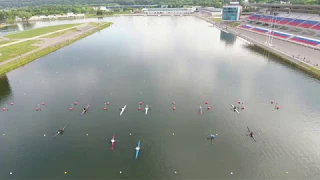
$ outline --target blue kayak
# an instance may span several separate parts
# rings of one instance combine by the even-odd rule
[[[140,148],[140,141],[139,139],[137,147],[135,148],[136,150],[136,154],[135,159],[139,158],[138,157],[139,152]]]

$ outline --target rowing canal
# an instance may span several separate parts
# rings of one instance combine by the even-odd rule
[[[320,90],[319,81],[247,48],[244,40],[214,28],[206,22],[193,17],[114,17],[106,20],[114,21],[114,25],[11,72],[0,79],[1,108],[7,105],[9,110],[5,112],[0,112],[0,179],[102,179],[111,178],[154,179],[284,179],[319,179],[320,158],[319,154],[320,144],[319,138]],[[245,109],[238,114],[230,110],[230,104],[237,104],[238,101],[244,102]],[[149,105],[150,110],[147,115],[137,110],[140,101]],[[113,133],[118,141],[112,152],[108,141]],[[137,141],[141,139],[141,150],[138,159],[134,158]],[[52,139],[59,128],[69,124],[64,134]],[[248,136],[247,125],[255,133],[256,143]],[[80,117],[83,106],[91,104],[87,113]],[[119,108],[126,104],[128,110],[120,117]],[[206,139],[210,131],[217,135],[212,142]],[[275,104],[270,104],[271,99],[277,102],[281,109],[275,111]],[[204,109],[202,115],[197,114],[200,103]],[[68,111],[74,101],[78,102],[73,111]],[[45,103],[38,112],[34,109],[43,102]],[[176,102],[176,111],[172,110],[172,101]],[[106,111],[103,110],[106,102],[111,102]],[[212,107],[210,111],[206,110],[208,106]]]

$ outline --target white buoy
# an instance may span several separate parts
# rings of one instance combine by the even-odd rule
[[[46,136],[46,134],[43,135]]]
[[[216,136],[218,135],[217,133]]]
[[[232,175],[233,173],[234,172],[229,173]]]
[[[11,175],[14,173],[10,172],[10,176]]]
[[[122,174],[122,171],[118,172],[121,174]]]
[[[128,134],[131,136],[131,133]]]

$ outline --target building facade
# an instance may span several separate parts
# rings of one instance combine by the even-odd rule
[[[207,7],[205,8],[198,8],[198,12],[204,13],[209,15],[212,16],[222,16],[222,10],[221,8]]]
[[[160,14],[167,15],[176,15],[193,14],[194,12],[195,11],[191,8],[149,8],[147,9],[142,9],[143,13],[148,14],[155,14],[162,15]]]
[[[242,6],[236,5],[227,5],[229,6],[224,6],[222,12],[222,20],[225,21],[239,21],[241,14],[242,10]]]

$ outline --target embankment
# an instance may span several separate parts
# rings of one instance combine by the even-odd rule
[[[223,29],[223,30],[233,34],[234,35],[242,38],[250,42],[249,48],[260,53],[264,52],[265,53],[266,52],[273,57],[274,57],[274,59],[284,63],[290,66],[291,67],[298,69],[306,73],[311,76],[316,78],[320,80],[320,69],[314,66],[308,64],[296,58],[295,57],[284,52],[274,48],[270,46],[268,46],[261,42],[257,41],[254,39],[248,36],[235,31],[234,28],[233,28],[229,26],[226,30],[225,26],[227,25],[223,25],[219,23],[216,23],[204,17],[197,15],[195,15],[195,16],[208,22],[212,24],[219,29]],[[289,43],[291,42],[286,42]]]
[[[102,23],[101,25],[97,26],[93,29],[82,34],[78,36],[73,39],[62,42],[53,46],[50,46],[39,50],[29,55],[25,56],[13,61],[7,63],[1,66],[0,67],[0,75],[4,74],[10,71],[26,64],[41,57],[46,55],[59,49],[68,45],[72,44],[72,43],[88,36],[105,28],[106,28],[113,24],[111,23]]]
[[[268,46],[249,37],[242,34],[240,34],[234,31],[229,28],[228,31],[233,34],[242,38],[252,43],[252,44],[249,45],[250,48],[258,52],[267,52],[272,56],[273,56],[275,60],[279,60],[294,68],[301,70],[309,75],[310,75],[320,80],[320,69],[319,69],[314,66],[309,65],[300,60],[299,60],[292,56],[274,48],[270,46]]]

